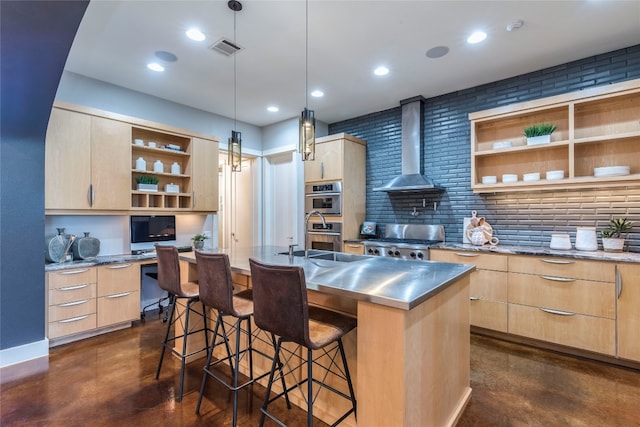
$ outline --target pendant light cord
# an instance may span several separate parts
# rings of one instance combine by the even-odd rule
[[[237,131],[237,67],[236,62],[237,64],[237,58],[235,53],[234,55],[234,131]],[[236,19],[237,11],[234,11],[234,45],[238,46],[237,45],[236,36],[237,38],[236,25]]]
[[[305,28],[305,106],[308,110],[308,44],[309,34],[308,28],[309,24],[308,5],[308,0],[306,0],[305,5],[305,13],[306,17]]]

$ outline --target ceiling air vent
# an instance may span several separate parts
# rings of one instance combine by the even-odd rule
[[[218,52],[226,56],[230,56],[243,49],[232,41],[224,38],[222,38],[209,47],[210,49]]]

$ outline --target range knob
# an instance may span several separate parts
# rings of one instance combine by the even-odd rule
[[[372,248],[369,248],[367,252],[370,254],[373,254],[374,252]]]
[[[415,252],[411,252],[410,255],[411,258],[414,259],[416,258],[417,254]]]
[[[419,259],[423,259],[424,256],[422,252],[418,252],[417,255]]]
[[[400,253],[397,249],[394,253],[395,256],[400,256]]]
[[[394,254],[393,250],[388,250],[387,253],[389,256],[393,256]]]

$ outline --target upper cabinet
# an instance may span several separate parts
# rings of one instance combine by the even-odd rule
[[[45,161],[45,208],[49,210],[127,210],[129,206],[129,198],[126,190],[130,177],[129,160],[130,156],[129,143],[129,126],[120,122],[100,117],[91,116],[71,111],[53,108],[47,133]]]
[[[530,190],[535,189],[558,189],[582,187],[625,186],[640,181],[640,79],[626,82],[512,105],[470,114],[471,128],[471,187],[475,193]],[[524,129],[530,125],[549,123],[556,126],[549,142],[537,143],[525,140]],[[505,182],[503,175],[516,175],[515,181]],[[560,175],[555,177],[547,176],[550,171]]]
[[[218,140],[194,135],[181,129],[103,111],[58,102],[52,111],[47,134],[46,151],[45,206],[48,214],[65,213],[89,210],[109,211],[182,212],[213,212],[217,210],[218,188]],[[150,188],[138,184],[157,182]]]

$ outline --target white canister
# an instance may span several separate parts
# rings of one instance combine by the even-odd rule
[[[154,172],[164,173],[164,168],[163,164],[160,160],[156,160],[154,164]]]
[[[136,170],[146,170],[146,161],[142,158],[144,157],[139,157],[136,161]]]
[[[577,227],[575,245],[576,250],[593,251],[598,250],[596,231],[596,227]]]
[[[552,234],[551,237],[550,248],[558,250],[571,250],[572,246],[569,234]]]
[[[171,166],[171,173],[174,174],[178,174],[178,176],[181,172],[180,171],[180,165],[176,162],[174,162]]]

